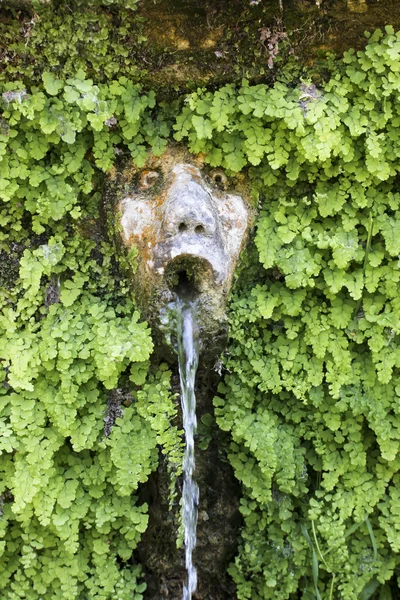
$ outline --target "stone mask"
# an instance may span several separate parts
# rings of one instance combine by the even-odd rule
[[[130,193],[122,198],[119,205],[120,228],[123,242],[127,248],[136,247],[138,254],[134,285],[138,301],[144,315],[154,327],[163,311],[177,296],[198,303],[203,339],[221,332],[225,321],[226,300],[231,286],[234,270],[248,230],[251,210],[241,196],[226,191],[227,179],[222,170],[216,170],[206,177],[196,165],[176,162],[158,170],[144,170]]]

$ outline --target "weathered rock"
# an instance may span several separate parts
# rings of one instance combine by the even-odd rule
[[[133,277],[135,294],[143,314],[155,330],[163,330],[163,323],[170,305],[178,296],[196,300],[200,311],[200,339],[206,342],[209,350],[209,340],[214,340],[223,334],[225,325],[225,308],[235,268],[251,222],[252,210],[244,197],[231,189],[228,179],[221,169],[210,171],[202,170],[200,162],[186,161],[180,152],[170,152],[126,182],[128,189],[118,204],[118,218],[123,243],[130,251],[134,248],[137,255],[135,262],[136,271]]]
[[[279,72],[287,63],[310,66],[327,51],[334,52],[339,56],[350,48],[361,49],[366,45],[365,31],[372,31],[391,23],[395,29],[400,28],[400,3],[396,0],[269,0],[155,0],[151,3],[145,2],[138,3],[139,13],[145,18],[144,29],[147,39],[146,67],[149,72],[144,76],[147,84],[158,89],[184,89],[195,90],[197,86],[219,86],[227,82],[240,82],[244,76],[254,82],[274,83]]]
[[[367,12],[368,8],[366,1],[367,0],[347,0],[348,8],[351,12],[363,13]]]
[[[219,87],[227,83],[240,84],[243,77],[254,83],[261,82],[271,86],[280,77],[279,73],[289,64],[291,74],[295,65],[308,68],[316,83],[320,82],[321,58],[328,50],[339,55],[350,48],[362,49],[366,43],[365,31],[373,31],[390,23],[395,29],[400,29],[400,3],[395,0],[255,0],[138,0],[135,10],[120,12],[127,4],[122,1],[97,1],[68,3],[57,0],[0,0],[1,21],[3,25],[0,47],[3,65],[11,74],[26,69],[32,82],[41,84],[41,71],[48,70],[62,76],[70,75],[69,50],[64,35],[55,46],[54,57],[40,50],[43,44],[51,46],[51,35],[57,35],[50,24],[67,21],[72,14],[77,23],[83,22],[85,11],[90,17],[84,39],[78,41],[88,76],[96,81],[109,79],[109,61],[118,66],[114,76],[125,75],[139,77],[145,88],[156,90],[159,99],[174,100],[178,93],[194,91],[200,86]],[[95,25],[95,17],[102,23],[107,22],[109,43],[107,55],[104,59],[96,52],[101,47],[100,39],[89,44]],[[113,38],[116,31],[120,31],[121,20],[128,31],[122,41],[123,51],[118,45],[119,38]],[[2,9],[17,8],[26,14],[20,15],[21,26],[17,28],[13,12]],[[129,59],[125,67],[123,58],[126,54]],[[318,69],[310,69],[316,60]],[[68,64],[67,72],[63,72],[63,64]],[[114,41],[117,54],[113,56]],[[8,37],[7,29],[13,33]]]

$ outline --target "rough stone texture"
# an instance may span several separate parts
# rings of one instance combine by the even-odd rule
[[[391,24],[396,29],[400,29],[400,2],[396,0],[138,0],[137,9],[124,14],[123,21],[131,35],[127,35],[123,42],[124,50],[140,72],[140,79],[145,87],[156,90],[160,99],[174,99],[178,93],[194,91],[200,86],[217,87],[229,82],[240,84],[243,76],[253,83],[261,82],[269,85],[280,78],[281,69],[290,62],[291,73],[294,67],[306,67],[317,86],[321,81],[321,69],[324,54],[328,51],[336,53],[338,57],[352,46],[357,50],[363,48],[367,41],[364,33]],[[53,16],[71,15],[72,10],[78,15],[83,11],[99,15],[99,23],[104,17],[112,29],[117,30],[121,21],[119,11],[124,3],[81,2],[74,4],[58,0],[41,0],[35,5],[32,0],[0,0],[0,23],[10,23],[13,33],[11,38],[0,39],[0,58],[11,72],[23,71],[24,67],[35,64],[35,76],[41,84],[40,72],[45,69],[57,73],[57,67],[41,51],[41,44],[51,43],[45,31]],[[89,58],[90,50],[85,46],[84,54],[87,58],[88,76],[96,80],[103,77],[101,67],[93,72]],[[129,62],[128,70],[119,73],[135,77],[138,73]],[[21,23],[20,29],[13,27],[12,21],[17,16]],[[22,13],[17,15],[6,7],[18,8]],[[61,63],[67,59],[65,54],[61,57]]]
[[[200,308],[200,337],[209,347],[209,340],[219,336],[224,331],[226,303],[234,271],[252,219],[253,212],[246,200],[234,190],[230,189],[230,184],[222,169],[207,171],[201,169],[200,163],[184,161],[182,154],[171,150],[149,168],[143,170],[127,181],[128,191],[118,203],[117,212],[123,244],[129,249],[135,248],[138,254],[135,260],[137,268],[133,277],[135,293],[144,315],[150,322],[154,330],[162,330],[166,312],[177,296],[195,299]]]
[[[367,12],[368,8],[366,1],[367,0],[347,0],[348,9],[352,12],[363,13]]]
[[[158,88],[188,88],[195,91],[197,85],[219,85],[231,81],[240,82],[243,76],[254,82],[274,82],[280,69],[290,60],[295,65],[311,67],[328,50],[339,56],[351,47],[359,49],[365,46],[366,40],[364,33],[391,23],[395,28],[400,28],[400,3],[396,0],[198,0],[155,0],[151,2],[141,2],[138,6],[140,14],[145,18],[144,29],[148,39],[146,59],[148,72],[145,77],[149,84]]]

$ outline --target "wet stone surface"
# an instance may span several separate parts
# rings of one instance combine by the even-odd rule
[[[162,331],[168,308],[178,297],[196,300],[200,311],[200,344],[223,335],[225,327],[225,307],[235,268],[248,231],[251,218],[251,211],[245,199],[230,187],[229,181],[224,172],[219,169],[205,173],[198,164],[189,162],[181,155],[167,154],[157,164],[138,173],[125,186],[125,191],[117,204],[117,217],[122,244],[129,250],[134,249],[136,270],[132,276],[137,299],[143,314],[149,321],[154,331]]]

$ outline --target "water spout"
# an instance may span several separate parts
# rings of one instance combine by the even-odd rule
[[[181,300],[186,301],[190,301],[195,299],[196,293],[196,287],[192,276],[188,275],[187,271],[182,270],[177,273],[177,283],[172,289]]]
[[[207,356],[218,354],[219,344],[213,341],[224,338],[226,329],[226,302],[240,252],[245,243],[253,213],[246,199],[220,186],[224,174],[219,173],[215,180],[192,163],[181,162],[181,155],[176,149],[167,161],[161,160],[158,167],[147,168],[137,180],[127,182],[121,172],[121,187],[131,190],[128,195],[124,191],[118,207],[118,228],[123,244],[129,249],[134,248],[135,255],[133,279],[136,300],[158,339],[156,345],[160,352],[173,361],[168,348],[164,348],[164,342],[159,335],[163,325],[163,317],[169,306],[176,301],[176,297],[197,303],[199,308],[200,338],[207,341],[212,340],[211,348],[207,347]],[[245,197],[247,192],[241,187]]]
[[[199,499],[199,488],[194,479],[195,465],[194,438],[197,426],[195,388],[195,379],[198,363],[198,346],[196,316],[196,305],[192,302],[178,298],[177,305],[177,331],[179,366],[181,389],[181,397],[183,420],[186,442],[183,467],[184,474],[183,493],[183,518],[185,549],[185,559],[188,579],[183,591],[183,600],[190,600],[197,587],[197,572],[193,562],[193,554],[196,544],[197,510]]]
[[[118,239],[129,251],[127,265],[131,264],[133,287],[137,304],[153,331],[155,350],[159,358],[175,365],[178,354],[180,376],[183,423],[186,439],[183,469],[184,473],[182,506],[186,568],[183,600],[192,600],[193,595],[210,598],[209,589],[232,589],[225,579],[226,565],[232,554],[226,553],[226,546],[235,547],[236,537],[232,523],[238,513],[235,500],[231,519],[227,515],[226,502],[216,502],[232,485],[225,464],[219,465],[218,440],[212,440],[210,448],[215,460],[211,470],[218,475],[215,482],[209,483],[207,474],[211,468],[202,452],[197,453],[197,473],[195,469],[194,439],[196,431],[195,377],[200,353],[201,368],[211,370],[206,384],[211,385],[213,366],[225,343],[227,330],[226,303],[240,253],[245,244],[254,213],[248,201],[250,191],[242,180],[236,180],[238,189],[233,190],[227,178],[219,173],[214,180],[200,158],[189,157],[185,151],[174,146],[164,154],[162,159],[152,158],[144,171],[135,178],[130,164],[116,175],[112,189],[120,191],[116,214]],[[154,560],[154,582],[151,599],[159,598],[161,583],[166,578],[165,563],[171,564],[170,549],[161,550],[155,539],[151,554],[160,551],[163,557],[168,554],[168,560]],[[182,587],[175,574],[182,568],[182,555],[177,553],[168,575],[170,580],[169,597],[178,598]],[[159,526],[168,530],[167,539],[176,534],[175,514],[169,514]],[[204,381],[197,399],[203,403],[198,414],[212,412],[211,401],[205,394]],[[201,488],[202,516],[197,532],[197,514]],[[234,592],[221,596],[219,592],[215,597],[234,598]],[[153,515],[156,523],[162,514],[155,509]],[[197,572],[193,559],[194,553],[200,581],[197,586]],[[154,534],[149,527],[148,540]],[[159,506],[164,505],[160,494]],[[210,404],[206,412],[204,403]]]

